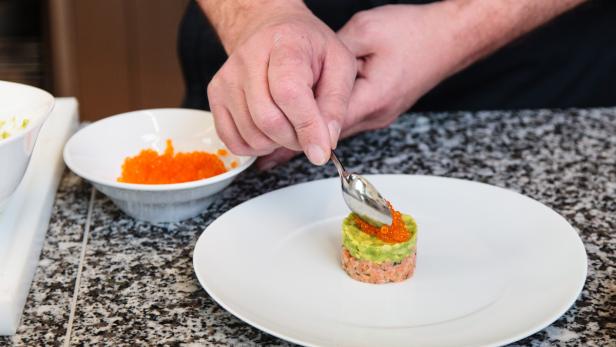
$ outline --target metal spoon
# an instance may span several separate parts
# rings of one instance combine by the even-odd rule
[[[392,223],[392,217],[386,201],[379,193],[376,189],[370,182],[360,175],[347,172],[338,159],[333,149],[331,152],[331,159],[335,166],[341,178],[341,182],[342,194],[345,202],[351,211],[364,218],[388,225]]]

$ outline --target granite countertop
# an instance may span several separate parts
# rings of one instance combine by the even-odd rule
[[[64,175],[57,197],[48,233],[18,332],[14,337],[0,337],[0,345],[52,346],[64,344],[69,329],[70,345],[181,345],[269,345],[286,346],[291,344],[260,331],[242,322],[216,304],[198,284],[192,268],[192,250],[203,229],[224,212],[244,201],[269,191],[290,185],[336,175],[334,167],[318,168],[299,157],[267,173],[249,171],[241,175],[204,214],[194,219],[174,224],[153,225],[133,220],[122,213],[102,194],[94,192],[90,185],[69,172]],[[416,114],[405,115],[388,128],[341,142],[338,152],[350,170],[363,173],[399,173],[435,175],[470,179],[512,189],[545,203],[569,220],[579,233],[585,245],[589,260],[588,277],[580,298],[566,314],[546,329],[511,346],[616,346],[616,108],[588,110]],[[83,271],[80,275],[78,294],[73,302],[78,265],[83,255]]]

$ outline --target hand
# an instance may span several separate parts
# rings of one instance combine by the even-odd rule
[[[349,108],[349,114],[343,125],[343,137],[369,130],[386,127],[407,110],[423,95],[444,79],[455,72],[463,63],[460,59],[460,43],[454,42],[455,33],[449,25],[454,15],[444,3],[434,3],[427,5],[389,5],[358,13],[338,32],[339,37],[360,60],[357,79],[354,86]]]
[[[359,60],[358,77],[353,88],[348,115],[343,121],[341,138],[365,131],[387,126],[412,105],[423,95],[441,81],[527,32],[580,4],[585,0],[548,0],[539,2],[532,0],[506,1],[455,1],[451,0],[422,5],[389,5],[357,13],[338,33],[340,38]],[[295,154],[287,149],[279,149],[268,156],[259,159],[258,166],[262,169],[267,169],[289,159]]]
[[[328,27],[313,15],[303,4],[285,0],[284,6],[259,7],[256,12],[246,16],[245,22],[234,24],[231,36],[220,33],[223,44],[231,52],[228,60],[214,77],[208,87],[208,96],[214,117],[217,133],[233,153],[240,155],[265,155],[281,147],[296,150],[303,150],[313,164],[322,165],[328,161],[330,149],[335,148],[340,132],[343,117],[347,113],[348,103],[356,73],[355,58]]]
[[[384,6],[357,13],[338,33],[339,37],[358,59],[358,75],[353,88],[347,116],[344,118],[341,137],[347,137],[364,131],[386,127],[411,106],[421,96],[454,71],[459,61],[455,61],[456,55],[452,52],[455,48],[446,30],[447,16],[452,15],[442,6],[436,3],[428,5],[394,5]],[[298,153],[287,149],[278,149],[273,153],[258,160],[257,165],[263,171],[290,159]]]

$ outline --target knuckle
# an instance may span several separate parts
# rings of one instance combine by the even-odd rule
[[[297,133],[300,137],[304,134],[308,133],[313,126],[315,125],[315,120],[312,118],[300,121],[293,125]]]
[[[206,89],[208,98],[219,98],[224,95],[224,91],[233,88],[237,87],[234,83],[227,69],[223,66],[212,78],[208,84]]]
[[[216,74],[208,84],[207,87],[207,94],[208,98],[210,101],[211,104],[214,98],[215,99],[216,99],[219,93],[218,92],[220,84],[219,80]]]
[[[263,135],[256,135],[256,134],[247,138],[246,140],[249,146],[258,153],[262,153],[272,151],[275,147],[274,143]]]
[[[237,76],[239,75],[238,70],[235,65],[236,59],[229,58],[229,59],[216,73],[211,79],[210,84],[213,84],[215,87],[220,88],[227,86],[232,86],[236,85]]]
[[[257,127],[267,134],[273,133],[281,131],[284,127],[286,121],[282,115],[278,112],[260,112],[255,115],[254,120]]]
[[[286,44],[276,48],[276,52],[271,53],[277,55],[276,64],[280,67],[292,67],[301,66],[306,64],[304,57],[299,47],[294,47]]]
[[[299,85],[293,81],[285,80],[281,80],[276,83],[272,84],[270,88],[271,88],[272,96],[276,101],[288,102],[292,102],[296,100],[300,97],[301,93],[301,89]]]

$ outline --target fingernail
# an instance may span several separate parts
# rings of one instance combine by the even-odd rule
[[[313,164],[317,165],[321,165],[325,164],[328,160],[326,156],[324,151],[318,146],[313,144],[309,144],[307,147],[306,155],[307,153],[308,158]]]
[[[331,144],[331,147],[335,149],[338,141],[341,129],[340,124],[336,121],[331,121],[328,125]]]
[[[261,171],[267,171],[273,168],[279,164],[275,161],[268,161],[259,165],[258,168]]]

